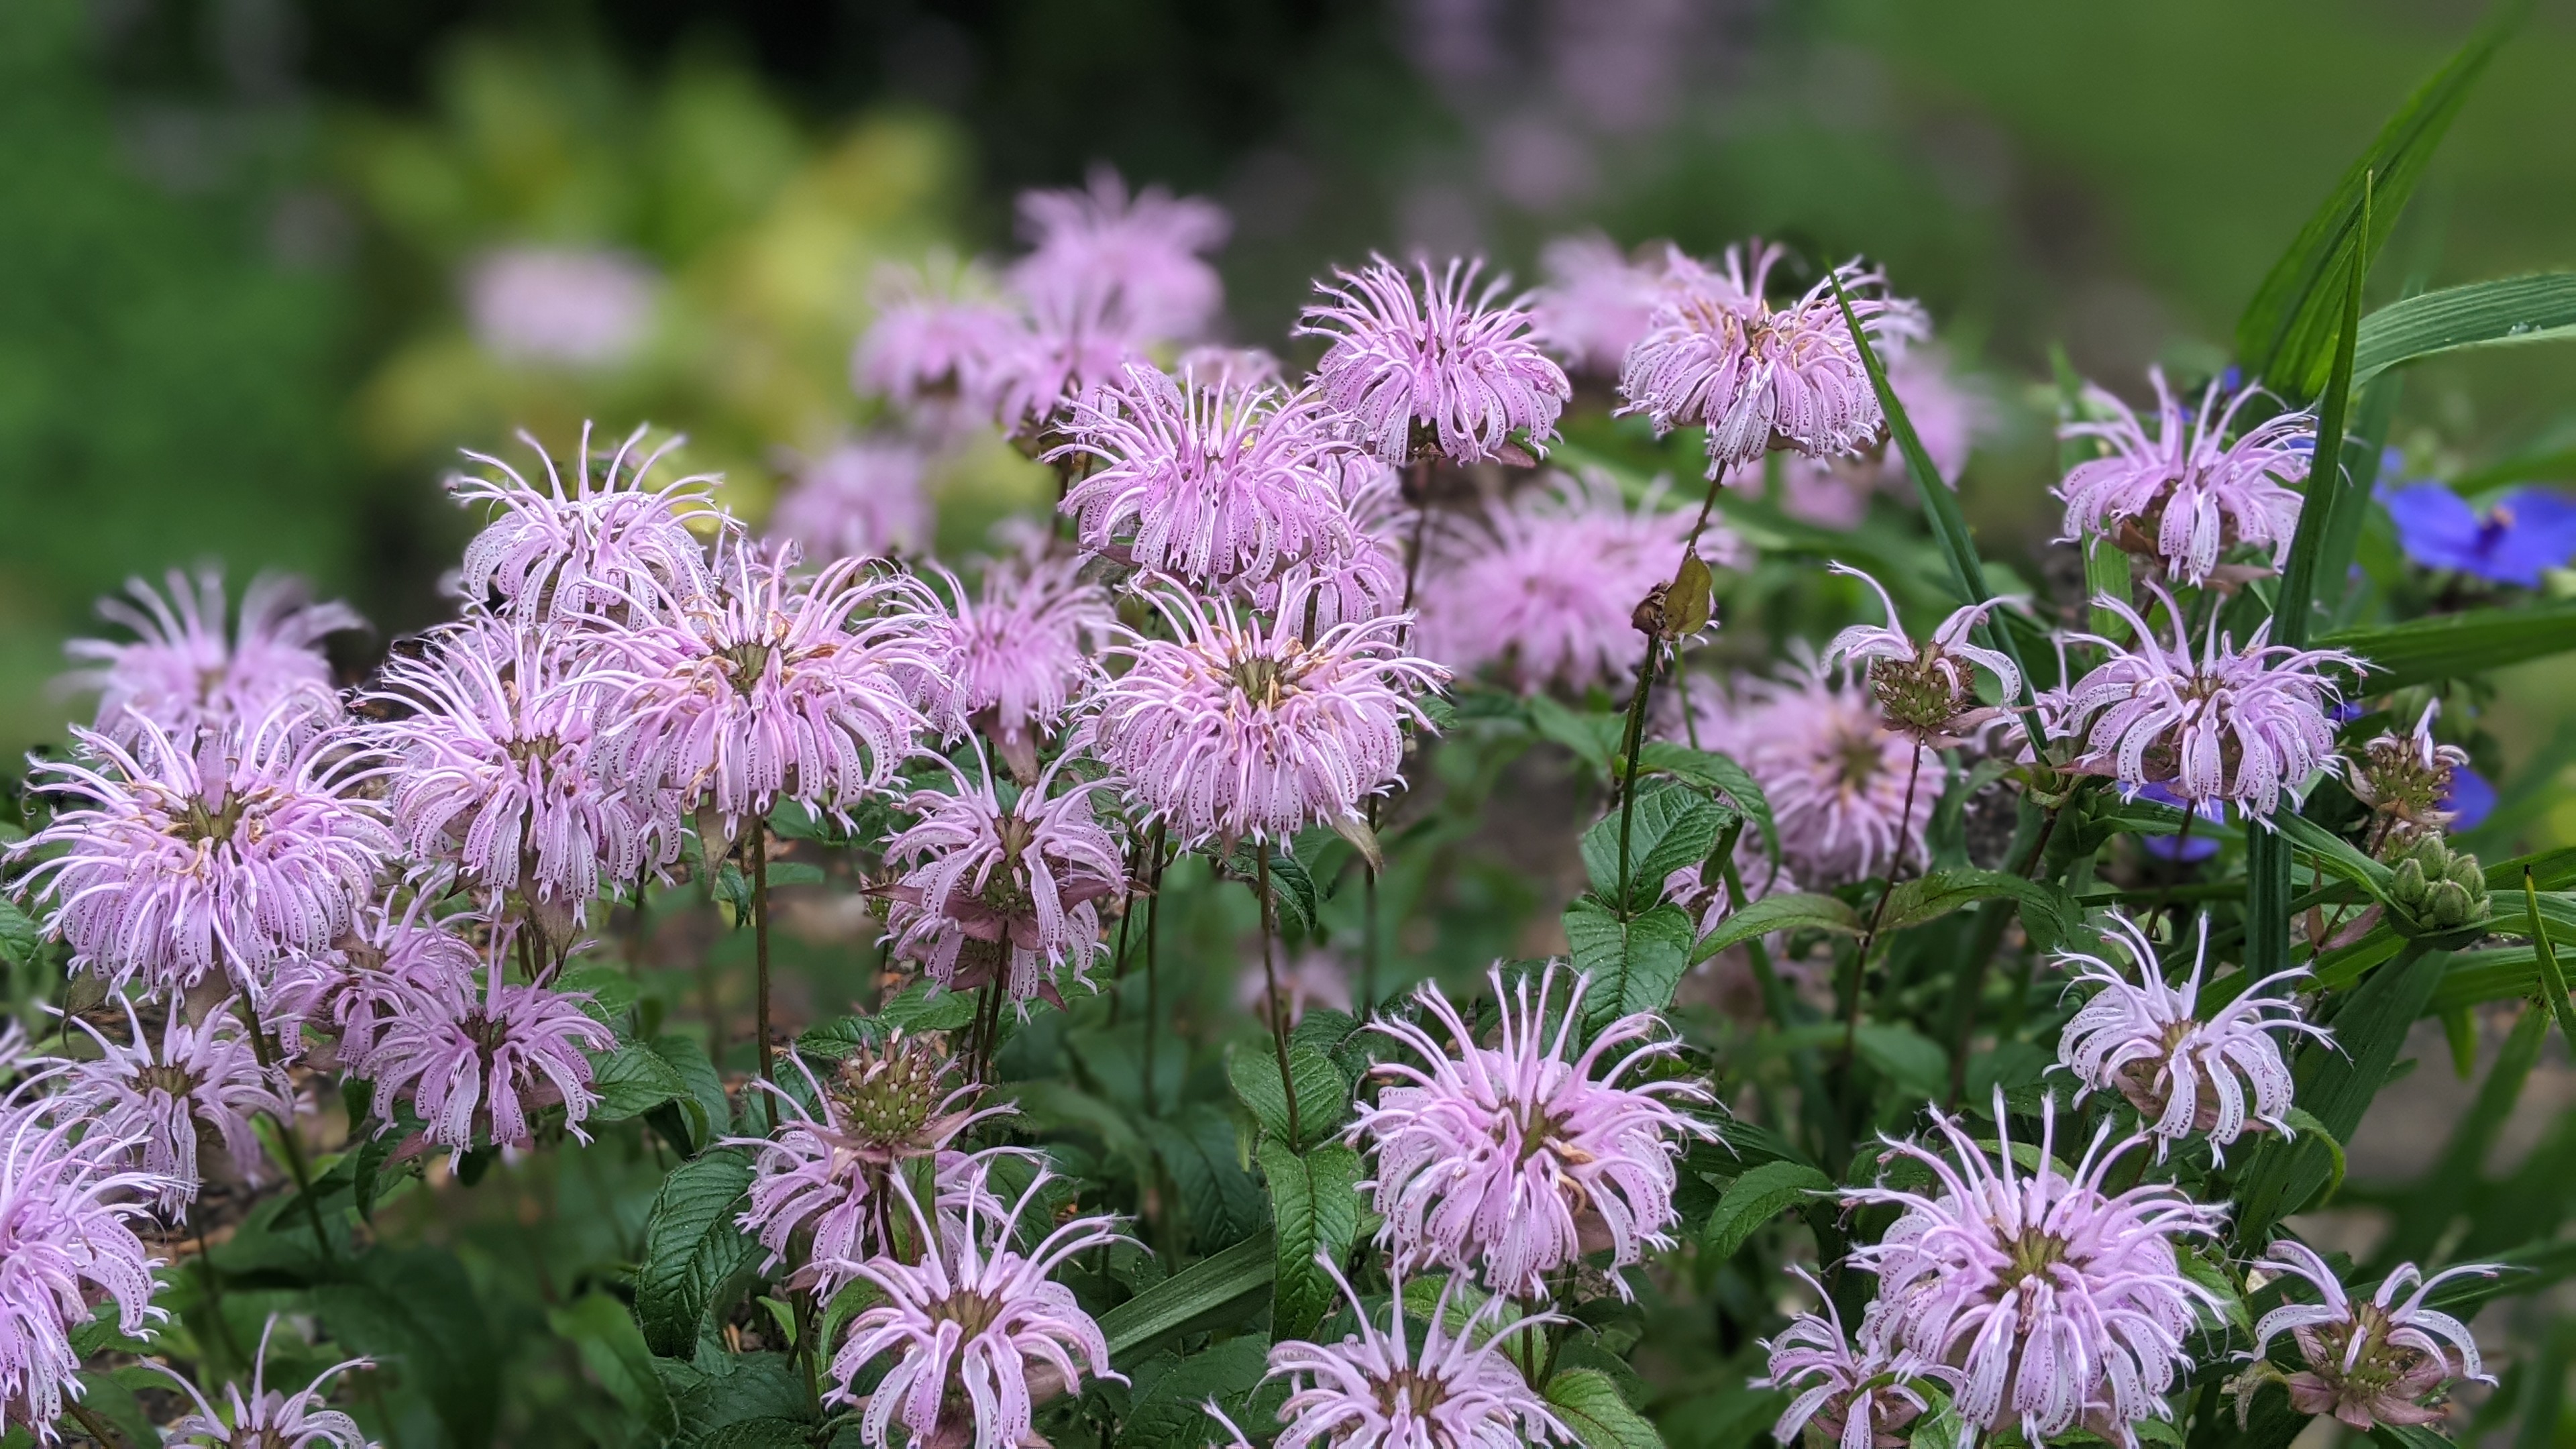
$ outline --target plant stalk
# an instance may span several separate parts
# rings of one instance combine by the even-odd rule
[[[762,1080],[774,1082],[771,988],[770,922],[765,821],[754,820],[750,832],[756,972],[756,1006],[758,1041],[758,1069]]]
[[[1256,886],[1261,910],[1263,963],[1268,994],[1271,1032],[1285,1098],[1291,1150],[1302,1142],[1299,1103],[1290,1064],[1286,1002],[1277,978],[1275,962],[1276,923],[1267,847],[1256,841]]]

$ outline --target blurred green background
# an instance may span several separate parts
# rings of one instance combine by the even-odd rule
[[[1315,271],[1379,248],[1481,249],[1530,277],[1541,241],[1584,226],[1708,250],[1756,230],[1829,254],[1868,251],[1933,308],[1954,348],[1993,376],[2017,414],[1971,469],[1966,492],[1989,552],[2031,570],[2052,531],[2045,414],[2017,401],[2060,342],[2081,370],[2133,393],[2150,360],[2209,361],[2262,272],[2384,117],[2475,23],[2479,7],[2410,0],[2171,0],[2139,7],[2043,0],[1384,0],[977,0],[648,0],[430,4],[409,0],[12,0],[0,5],[0,714],[0,748],[57,739],[69,706],[45,687],[97,596],[131,573],[206,560],[303,572],[396,634],[438,616],[435,582],[466,530],[438,489],[460,446],[497,449],[518,426],[567,444],[584,418],[680,427],[746,515],[763,511],[782,471],[864,420],[844,369],[880,261],[1006,249],[1017,189],[1075,183],[1093,162],[1220,200],[1236,224],[1222,257],[1237,339],[1277,346]],[[2375,283],[2386,290],[2576,264],[2576,4],[2543,4],[2470,102]],[[610,362],[516,362],[469,326],[466,282],[494,247],[604,250],[649,296],[649,325]],[[2576,351],[2533,349],[2427,366],[2408,380],[2397,438],[2421,472],[2553,442],[2575,416]],[[2563,676],[2543,668],[2509,680],[2499,730],[2525,751],[2558,722]],[[1029,483],[1000,453],[943,482],[957,518],[983,520]]]

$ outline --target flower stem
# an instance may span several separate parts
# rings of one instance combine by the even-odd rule
[[[124,1449],[124,1440],[91,1410],[77,1401],[66,1398],[64,1408],[103,1449]]]
[[[1631,912],[1629,876],[1634,799],[1644,723],[1657,663],[1659,640],[1650,634],[1629,709],[1624,748],[1624,776],[1620,791],[1619,867],[1617,885],[1621,898],[1616,905],[1619,917],[1625,921]]]
[[[1363,859],[1364,886],[1363,909],[1363,941],[1361,963],[1360,1015],[1365,1019],[1378,1005],[1377,987],[1380,945],[1380,921],[1378,905],[1379,873],[1375,866]],[[1367,820],[1373,835],[1378,823],[1379,797],[1372,796],[1367,803]]]
[[[1911,764],[1899,825],[1889,884],[1878,899],[1855,956],[1852,985],[1845,1002],[1846,1013],[1843,1061],[1847,1069],[1855,1051],[1865,979],[1870,957],[1890,899],[1896,887],[1910,833],[1912,811],[1916,798],[1923,756],[1928,750],[1917,740],[1910,750]]]
[[[1146,908],[1145,944],[1146,1004],[1144,1026],[1144,1050],[1139,1054],[1144,1109],[1148,1116],[1157,1116],[1155,1093],[1156,1089],[1155,1044],[1159,1027],[1158,920],[1162,878],[1167,866],[1164,855],[1165,839],[1164,825],[1156,823],[1150,847],[1151,873]]]
[[[770,921],[765,820],[751,822],[750,841],[756,973],[756,1004],[759,1074],[764,1081],[775,1081],[772,1048]]]
[[[280,1119],[273,1113],[264,1113],[275,1126],[292,1175],[298,1185],[299,1198],[325,1264],[335,1263],[336,1259],[311,1190],[310,1176],[290,1111],[285,1119]],[[264,1070],[275,1067],[276,1062],[268,1036],[246,996],[234,997],[236,1013],[244,1023],[253,1046],[255,1058]]]
[[[1277,978],[1275,960],[1276,923],[1267,846],[1255,842],[1256,884],[1261,911],[1263,963],[1268,994],[1271,1031],[1285,1098],[1289,1140],[1292,1151],[1302,1140],[1299,1105],[1289,1057],[1286,1003]]]

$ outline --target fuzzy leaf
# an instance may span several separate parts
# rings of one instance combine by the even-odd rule
[[[656,1354],[683,1358],[693,1351],[702,1320],[726,1281],[757,1258],[759,1246],[736,1227],[734,1218],[753,1175],[749,1157],[731,1148],[713,1151],[677,1166],[665,1179],[646,1220],[644,1254],[635,1276],[635,1314],[645,1340]]]
[[[1297,1091],[1298,1132],[1291,1137],[1288,1119],[1288,1103],[1273,1046],[1268,1041],[1256,1046],[1248,1043],[1235,1050],[1228,1062],[1228,1074],[1237,1098],[1250,1110],[1271,1138],[1303,1149],[1333,1137],[1348,1118],[1350,1085],[1326,1055],[1312,1047],[1292,1042],[1288,1052],[1289,1065]]]
[[[1668,774],[1701,788],[1720,792],[1759,827],[1768,856],[1776,862],[1780,848],[1774,812],[1760,784],[1736,761],[1723,754],[1695,749],[1669,741],[1654,740],[1643,743],[1638,752],[1640,770]]]
[[[939,990],[934,982],[926,978],[913,982],[881,1007],[876,1019],[888,1028],[914,1033],[956,1031],[968,1025],[976,1011],[976,996],[971,992]]]
[[[1585,1001],[1587,1022],[1595,1028],[1620,1016],[1642,1011],[1658,1011],[1667,1006],[1690,961],[1693,927],[1689,915],[1676,905],[1662,903],[1625,922],[1598,901],[1588,897],[1577,900],[1562,917],[1574,967],[1591,978]]]
[[[1769,1162],[1746,1170],[1727,1189],[1702,1232],[1702,1251],[1718,1259],[1730,1258],[1758,1228],[1815,1193],[1832,1188],[1832,1180],[1814,1166],[1785,1160]]]
[[[664,1103],[688,1095],[688,1086],[665,1060],[651,1048],[641,1043],[627,1043],[609,1052],[589,1055],[593,1073],[592,1087],[600,1099],[590,1112],[593,1119],[602,1122],[616,1122],[638,1117]]]
[[[1671,782],[1640,791],[1629,813],[1629,870],[1624,897],[1619,876],[1622,812],[1614,811],[1588,829],[1581,838],[1580,852],[1595,894],[1605,901],[1625,900],[1632,908],[1660,899],[1663,881],[1673,872],[1705,861],[1729,815],[1701,790]]]
[[[1309,1337],[1337,1300],[1338,1290],[1316,1259],[1319,1253],[1338,1262],[1348,1253],[1359,1229],[1361,1197],[1355,1188],[1366,1172],[1356,1151],[1339,1143],[1328,1143],[1300,1154],[1274,1138],[1261,1144],[1258,1157],[1270,1189],[1275,1232],[1273,1340]]]
[[[13,901],[0,896],[0,960],[16,966],[23,966],[35,959],[42,942],[40,927]]]

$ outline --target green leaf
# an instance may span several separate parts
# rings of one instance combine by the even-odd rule
[[[1288,1053],[1289,1067],[1297,1090],[1298,1132],[1292,1136],[1289,1129],[1287,1100],[1273,1044],[1265,1042],[1257,1047],[1248,1043],[1235,1050],[1228,1061],[1228,1075],[1238,1099],[1250,1110],[1271,1138],[1305,1149],[1333,1137],[1347,1119],[1351,1086],[1327,1056],[1312,1047],[1291,1042]]]
[[[1906,1024],[1891,1022],[1863,1022],[1855,1029],[1854,1040],[1857,1053],[1906,1092],[1927,1098],[1941,1096],[1948,1083],[1948,1054],[1941,1046]]]
[[[2576,272],[2531,275],[2462,285],[2408,297],[2372,313],[2361,324],[2353,367],[2356,386],[2387,369],[2424,357],[2468,348],[2511,345],[2576,338]]]
[[[688,1086],[666,1060],[645,1044],[628,1043],[608,1052],[590,1055],[593,1089],[599,1099],[589,1114],[599,1122],[618,1122],[640,1116],[665,1102],[688,1095]]]
[[[472,1446],[489,1443],[499,1403],[501,1376],[492,1319],[480,1301],[462,1264],[451,1253],[431,1248],[392,1249],[379,1246],[349,1263],[342,1278],[314,1285],[309,1300],[333,1340],[394,1368],[408,1397],[416,1395],[434,1411],[451,1445]]]
[[[2236,327],[2236,352],[2247,373],[2297,398],[2313,396],[2326,380],[2353,256],[2379,251],[2466,96],[2529,5],[2517,3],[2504,6],[2444,66],[2414,92],[2350,168],[2263,281]]]
[[[2274,819],[2279,839],[2307,856],[2318,869],[2362,887],[2375,899],[2385,899],[2392,875],[2388,867],[2365,855],[2347,841],[2297,814],[2281,813]],[[2256,831],[2250,840],[2267,832]]]
[[[1625,901],[1632,909],[1660,899],[1663,880],[1673,872],[1705,861],[1729,815],[1701,790],[1668,781],[1640,791],[1628,814],[1629,874],[1624,895],[1618,877],[1623,812],[1613,811],[1584,832],[1579,850],[1595,894],[1605,901]]]
[[[1188,1224],[1194,1251],[1207,1251],[1237,1243],[1264,1229],[1268,1212],[1267,1195],[1240,1160],[1234,1124],[1226,1112],[1206,1103],[1193,1103],[1172,1116],[1145,1119],[1137,1125],[1171,1176]]]
[[[2325,1124],[2304,1108],[2293,1106],[2283,1119],[2304,1140],[2311,1137],[2326,1147],[2331,1159],[2329,1176],[2322,1190],[2319,1202],[2330,1199],[2344,1182],[2347,1166],[2346,1153],[2342,1141]]]
[[[2384,693],[2472,675],[2576,649],[2576,599],[2501,608],[2477,609],[2331,633],[2316,639],[2316,647],[2338,649],[2360,656],[2372,666],[2366,680],[2371,693]]]
[[[1759,1227],[1818,1192],[1832,1188],[1832,1180],[1812,1165],[1784,1160],[1770,1162],[1745,1170],[1725,1191],[1702,1233],[1702,1251],[1720,1260],[1733,1256]]]
[[[712,1353],[690,1360],[657,1358],[652,1361],[677,1411],[680,1427],[672,1442],[675,1449],[698,1449],[735,1425],[775,1421],[801,1425],[812,1404],[801,1376],[782,1353],[764,1351],[738,1354]]]
[[[2044,887],[2019,875],[1994,870],[1966,869],[1935,872],[1891,886],[1880,920],[1881,932],[1891,932],[1928,923],[1975,903],[1998,898],[2040,901],[2050,907]]]
[[[1338,1290],[1317,1260],[1319,1254],[1338,1263],[1349,1251],[1359,1229],[1361,1198],[1355,1187],[1366,1173],[1358,1153],[1343,1144],[1329,1143],[1300,1154],[1274,1138],[1260,1145],[1259,1160],[1270,1188],[1275,1234],[1273,1341],[1309,1337],[1337,1300]]]
[[[1778,894],[1757,900],[1726,918],[1715,930],[1699,939],[1691,954],[1693,962],[1707,959],[1727,947],[1774,931],[1812,929],[1854,936],[1861,934],[1862,923],[1850,906],[1835,897],[1810,894]]]
[[[1177,1338],[1218,1329],[1244,1320],[1268,1303],[1276,1265],[1272,1235],[1263,1232],[1200,1261],[1099,1316],[1098,1323],[1117,1366],[1130,1370],[1154,1349]]]
[[[2522,878],[2539,987],[2548,1009],[2558,1022],[2571,1047],[2576,1049],[2576,1004],[2571,1004],[2566,981],[2558,960],[2554,943],[2545,925],[2540,896],[2536,887],[2535,872],[2527,867]]]
[[[656,1354],[681,1357],[694,1351],[700,1325],[726,1281],[758,1258],[759,1246],[736,1227],[734,1219],[753,1174],[749,1157],[741,1149],[715,1150],[681,1164],[665,1178],[647,1217],[643,1258],[635,1276],[635,1315],[645,1340]]]
[[[669,1066],[684,1086],[683,1102],[692,1131],[691,1150],[702,1152],[714,1137],[732,1125],[733,1107],[722,1080],[709,1059],[701,1041],[693,1035],[663,1034],[649,1042],[650,1049]]]
[[[1578,713],[1543,693],[1528,700],[1527,707],[1532,724],[1541,737],[1564,746],[1606,778],[1611,773],[1611,758],[1618,752],[1624,736],[1624,721],[1621,715],[1595,712]]]
[[[1675,904],[1660,904],[1625,922],[1598,901],[1587,897],[1577,900],[1562,917],[1574,967],[1591,977],[1586,1000],[1586,1021],[1595,1027],[1625,1014],[1665,1009],[1691,960],[1693,924],[1688,914]]]
[[[678,1431],[677,1413],[668,1392],[654,1368],[652,1354],[625,1305],[605,1293],[593,1292],[547,1314],[555,1335],[575,1343],[592,1375],[651,1435],[667,1438]]]
[[[79,1369],[74,1376],[79,1393],[74,1402],[115,1430],[125,1441],[122,1449],[150,1449],[164,1442],[133,1389],[113,1374]],[[56,1427],[80,1428],[67,1413]],[[151,1386],[165,1389],[172,1386],[164,1378]]]
[[[761,1416],[732,1421],[692,1441],[689,1449],[812,1449],[813,1425],[803,1420],[781,1416]]]
[[[1223,1432],[1203,1408],[1209,1400],[1238,1397],[1258,1384],[1267,1372],[1267,1341],[1248,1335],[1228,1339],[1187,1357],[1144,1384],[1119,1427],[1116,1442],[1120,1449],[1199,1449],[1217,1440]]]
[[[34,960],[42,944],[41,928],[13,901],[0,896],[0,959],[12,965],[23,966]]]
[[[1610,1377],[1595,1369],[1571,1369],[1558,1373],[1547,1385],[1545,1396],[1552,1409],[1586,1449],[1663,1449],[1664,1442],[1656,1429],[1629,1406]]]
[[[908,985],[894,998],[884,1003],[877,1014],[877,1020],[890,1029],[900,1029],[908,1033],[947,1032],[962,1029],[972,1020],[976,1007],[975,993],[942,990],[925,977]]]
[[[1740,811],[1753,820],[1761,832],[1767,855],[1776,862],[1780,848],[1774,812],[1760,784],[1736,761],[1725,754],[1695,749],[1671,741],[1649,740],[1638,751],[1640,770],[1671,775],[1701,788],[1721,792]]]

